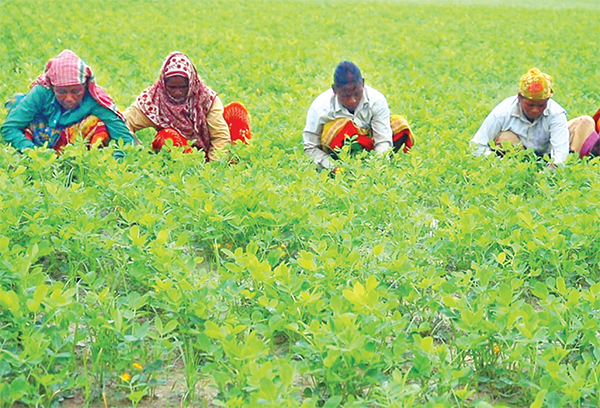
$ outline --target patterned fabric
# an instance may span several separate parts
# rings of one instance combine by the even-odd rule
[[[38,119],[34,120],[29,127],[24,130],[25,137],[34,142],[36,145],[41,146],[45,143],[48,143],[48,147],[54,148],[57,152],[61,151],[63,147],[74,142],[79,137],[86,141],[87,147],[95,147],[106,146],[110,139],[106,126],[100,119],[93,115],[89,115],[81,121],[68,127],[61,129],[51,128],[45,123]]]
[[[348,140],[354,139],[355,142],[367,150],[372,150],[374,147],[374,143],[373,139],[369,137],[369,130],[355,126],[353,122],[347,118],[340,118],[329,122],[324,125],[321,137],[321,143],[325,151],[331,153],[337,149],[341,148]]]
[[[78,123],[70,126],[65,129],[63,133],[65,135],[60,139],[66,144],[73,144],[77,138],[81,138],[86,141],[87,147],[106,147],[110,139],[107,129],[103,121],[102,121],[96,116],[92,115],[88,116]],[[54,148],[60,148],[63,146],[60,145]]]
[[[404,116],[400,115],[391,115],[390,120],[393,133],[393,137],[394,153],[402,149],[404,153],[408,152],[411,149],[415,142],[415,137],[413,132],[409,125],[407,120]]]
[[[351,152],[359,149],[374,150],[374,142],[370,130],[357,127],[350,119],[344,118],[340,118],[329,122],[324,125],[321,137],[321,143],[324,149],[330,154],[344,145],[349,139],[353,139],[354,143],[351,147]],[[395,153],[401,149],[407,153],[413,145],[415,140],[414,135],[406,119],[401,115],[392,115],[390,118],[390,123],[393,133],[392,139]]]
[[[46,143],[49,148],[54,148],[57,144],[61,137],[63,129],[51,128],[45,122],[41,120],[36,118],[31,123],[28,128],[24,129],[24,133],[27,138],[33,142],[36,146],[42,146]]]
[[[167,128],[162,130],[157,133],[152,143],[152,149],[156,152],[160,151],[165,144],[167,140],[171,140],[173,147],[180,147],[188,145],[188,139],[184,136],[180,134],[177,130],[171,128]],[[187,147],[184,151],[184,153],[191,153],[193,148]]]
[[[90,95],[102,106],[111,110],[123,119],[122,114],[117,110],[116,105],[105,90],[96,85],[91,68],[75,54],[70,50],[64,50],[55,58],[50,60],[46,65],[45,72],[38,77],[30,86],[30,88],[38,84],[47,88],[87,84],[87,89]]]
[[[191,141],[194,146],[207,152],[210,147],[210,135],[207,120],[207,115],[217,94],[203,83],[190,59],[184,53],[174,52],[169,54],[163,64],[159,79],[151,86],[142,92],[136,100],[142,112],[156,125],[164,129],[170,128],[174,129]],[[165,80],[173,76],[182,76],[188,79],[189,85],[186,101],[182,103],[175,103],[166,90]]]
[[[231,142],[234,143],[240,141],[247,144],[252,135],[250,127],[249,116],[248,112],[244,105],[238,102],[232,102],[224,107],[223,117],[227,124],[231,135]]]
[[[550,98],[553,94],[552,83],[552,77],[543,73],[538,68],[533,68],[520,78],[519,93],[527,99],[536,100],[542,100]]]
[[[23,130],[25,137],[33,142],[36,146],[43,146],[45,143],[50,148],[60,151],[65,145],[73,143],[79,135],[87,141],[88,147],[97,146],[105,147],[111,139],[105,124],[97,117],[93,115],[89,115],[79,122],[67,127],[61,126],[51,128],[45,120],[39,117],[34,118],[28,127]],[[19,103],[26,94],[17,94],[6,102],[5,107],[9,110]]]

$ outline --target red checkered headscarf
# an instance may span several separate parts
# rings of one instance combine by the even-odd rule
[[[163,64],[159,78],[153,85],[146,89],[138,96],[136,101],[144,114],[156,125],[161,128],[174,128],[190,140],[198,148],[208,152],[210,145],[210,135],[207,120],[207,115],[217,94],[201,80],[191,60],[185,54],[178,52],[173,52],[167,56]],[[183,103],[176,103],[167,92],[165,83],[166,79],[174,76],[181,76],[188,79],[188,93],[186,99]]]
[[[30,88],[38,84],[47,88],[78,85],[87,85],[87,89],[90,95],[102,106],[113,111],[119,116],[123,118],[122,114],[117,110],[115,104],[106,91],[96,84],[90,67],[74,53],[70,50],[63,50],[57,57],[52,59],[46,64],[45,71],[31,84]]]

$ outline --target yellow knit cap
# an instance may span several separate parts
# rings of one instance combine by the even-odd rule
[[[553,94],[552,83],[552,77],[542,72],[536,68],[531,68],[526,74],[521,77],[519,87],[519,93],[525,98],[533,100],[542,100],[550,98]]]

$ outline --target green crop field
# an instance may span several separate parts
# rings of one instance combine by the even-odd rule
[[[139,132],[143,148],[125,148],[126,158],[114,160],[111,148],[89,151],[81,144],[70,145],[60,157],[43,148],[20,154],[0,143],[0,407],[359,407],[600,407],[600,160],[570,156],[565,166],[553,171],[524,151],[502,157],[473,158],[468,143],[489,111],[501,100],[517,93],[518,77],[534,66],[555,77],[555,98],[571,117],[593,114],[600,106],[600,4],[597,0],[361,1],[0,0],[0,101],[25,90],[51,57],[68,47],[86,61],[122,110],[156,79],[164,57],[174,49],[190,55],[204,81],[219,93],[224,103],[241,100],[251,113],[253,142],[230,149],[233,160],[205,163],[201,154],[188,155],[177,149],[150,154],[151,131]],[[301,133],[311,100],[331,85],[334,66],[346,58],[359,64],[367,83],[386,94],[392,112],[406,115],[418,139],[412,152],[391,157],[343,155],[343,172],[334,179],[318,172],[303,151]],[[2,103],[0,124],[7,115]]]

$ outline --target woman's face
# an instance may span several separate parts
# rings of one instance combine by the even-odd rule
[[[71,110],[77,108],[83,100],[85,93],[85,85],[72,85],[70,86],[58,86],[53,88],[55,96],[59,103],[63,108],[67,110]]]
[[[189,87],[189,83],[188,79],[182,76],[173,76],[165,79],[165,87],[168,94],[176,103],[181,103],[185,101],[188,94]]]

